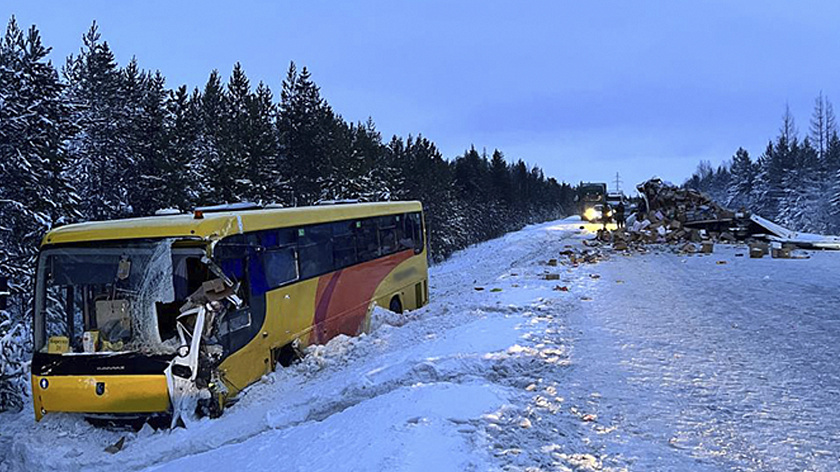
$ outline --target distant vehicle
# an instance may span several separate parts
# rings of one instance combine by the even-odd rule
[[[383,202],[274,209],[254,208],[206,208],[193,213],[71,225],[51,230],[44,238],[38,260],[33,325],[34,351],[31,365],[33,401],[36,420],[51,412],[81,412],[94,419],[124,421],[154,419],[174,425],[182,413],[218,416],[237,393],[279,365],[288,365],[307,344],[322,344],[339,334],[354,335],[367,331],[375,304],[397,312],[421,307],[428,302],[427,252],[421,202]]]
[[[602,205],[598,208],[602,208],[606,203],[607,187],[607,183],[582,183],[578,188],[578,192],[577,199],[581,217],[588,221],[598,221],[602,216],[601,211],[596,209],[596,205]]]
[[[603,222],[603,212],[604,204],[596,204],[592,209],[591,213],[592,217],[586,217],[587,221],[594,222]],[[613,214],[612,208],[608,208],[606,216],[608,220],[612,218]]]
[[[627,206],[627,198],[621,193],[609,192],[606,197],[606,201],[611,207],[615,207],[619,203],[623,203]]]

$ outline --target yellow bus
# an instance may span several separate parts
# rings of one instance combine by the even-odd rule
[[[191,213],[69,225],[52,230],[44,237],[38,259],[33,330],[32,388],[36,420],[51,412],[79,412],[98,419],[171,418],[173,424],[196,412],[216,417],[238,392],[280,364],[288,365],[305,345],[323,343],[340,334],[356,335],[369,329],[372,310],[377,305],[396,311],[419,308],[428,302],[427,254],[422,207],[419,202],[384,202],[322,205],[290,208],[254,208],[236,205],[209,207]]]

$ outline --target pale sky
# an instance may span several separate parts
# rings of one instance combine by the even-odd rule
[[[203,86],[211,69],[218,69],[226,78],[235,62],[240,60],[253,84],[264,80],[277,95],[290,60],[309,68],[331,106],[351,122],[373,117],[386,142],[392,135],[422,134],[436,142],[447,158],[453,158],[473,144],[479,149],[501,149],[510,161],[520,158],[562,181],[612,181],[619,171],[627,187],[655,174],[681,183],[703,158],[716,165],[743,146],[756,158],[777,131],[787,102],[802,133],[806,132],[814,100],[821,91],[840,106],[840,63],[834,58],[840,42],[840,2],[728,1],[679,2],[671,1],[502,2],[490,1],[436,1],[272,2],[207,0],[199,2],[145,1],[19,1],[0,5],[5,21],[14,13],[22,27],[37,24],[56,64],[81,47],[81,37],[95,18],[122,66],[134,55],[144,69],[161,69],[170,86]]]

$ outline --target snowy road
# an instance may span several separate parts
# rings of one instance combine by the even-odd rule
[[[634,470],[840,470],[840,418],[835,411],[840,392],[840,253],[815,252],[809,260],[756,260],[735,256],[747,250],[719,246],[715,255],[686,257],[666,254],[627,258],[617,257],[601,267],[602,282],[593,295],[593,302],[569,318],[570,329],[576,332],[573,355],[576,373],[570,374],[569,397],[581,397],[594,388],[603,394],[597,405],[599,420],[616,424],[616,432],[600,442],[606,455],[620,454],[634,458]],[[684,458],[698,459],[693,465]]]
[[[534,226],[459,253],[445,263],[431,269],[431,304],[403,317],[379,310],[370,336],[336,339],[326,346],[311,348],[304,362],[265,377],[219,420],[202,420],[187,430],[129,433],[96,429],[71,416],[52,415],[35,425],[31,411],[0,415],[0,470],[215,470],[221,465],[250,470],[332,471],[591,470],[840,470],[840,421],[833,411],[840,392],[840,314],[840,253],[815,253],[810,260],[753,260],[735,256],[746,251],[719,246],[715,255],[686,257],[668,252],[627,257],[614,253],[608,261],[576,267],[548,266],[545,261],[593,236],[574,222],[564,221]],[[102,449],[126,435],[125,449],[111,456]]]

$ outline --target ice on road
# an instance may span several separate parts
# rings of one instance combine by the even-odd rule
[[[604,453],[636,457],[634,470],[686,470],[682,464],[670,462],[675,454],[698,459],[692,469],[729,470],[840,470],[840,418],[835,411],[840,389],[840,252],[812,252],[808,260],[749,259],[746,248],[718,245],[714,255],[688,257],[667,253],[615,258],[599,267],[602,277],[590,304],[569,319],[571,330],[575,332],[573,358],[576,372],[569,376],[571,396],[581,396],[594,389],[602,395],[595,404],[600,419],[617,425],[616,434],[601,441]]]
[[[222,466],[254,470],[448,471],[661,470],[839,470],[840,421],[832,410],[840,392],[840,315],[840,253],[816,252],[807,260],[748,259],[743,248],[719,245],[712,256],[683,256],[666,249],[628,256],[607,251],[608,260],[574,267],[562,264],[561,251],[583,248],[581,241],[592,238],[594,227],[567,220],[533,226],[457,253],[451,259],[430,269],[431,301],[427,308],[400,315],[377,309],[371,335],[337,338],[327,345],[310,347],[303,362],[271,374],[249,389],[219,420],[201,420],[186,430],[128,432],[98,429],[71,415],[50,415],[36,425],[30,411],[0,414],[0,470],[211,470]],[[110,455],[103,448],[126,436],[124,450]]]

